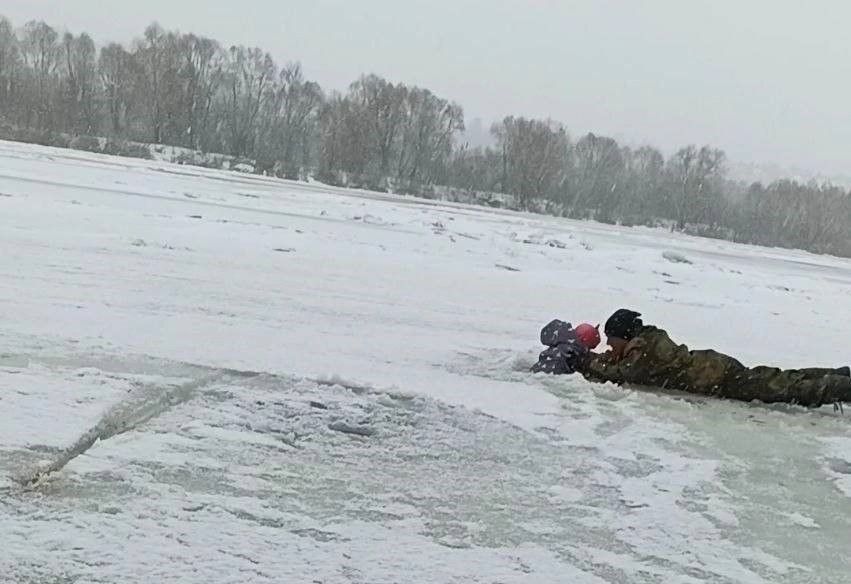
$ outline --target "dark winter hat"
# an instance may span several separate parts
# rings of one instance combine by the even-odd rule
[[[607,336],[630,340],[636,336],[643,326],[643,322],[640,318],[641,314],[627,309],[619,309],[609,318],[605,324],[605,332]]]

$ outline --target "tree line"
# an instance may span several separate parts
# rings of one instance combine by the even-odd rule
[[[70,136],[108,138],[118,154],[145,155],[135,144],[159,144],[228,155],[249,161],[256,171],[291,178],[312,176],[329,183],[431,196],[465,198],[564,216],[633,225],[661,225],[692,233],[763,245],[794,246],[814,251],[851,255],[851,194],[831,185],[782,180],[769,185],[736,183],[726,178],[724,151],[708,146],[686,146],[667,157],[654,147],[629,148],[611,138],[590,133],[574,140],[562,123],[510,116],[492,126],[494,146],[470,148],[463,140],[464,114],[462,107],[423,88],[388,81],[376,75],[363,75],[344,92],[328,91],[306,78],[299,63],[277,64],[268,52],[244,46],[225,47],[213,39],[167,30],[153,23],[128,47],[115,43],[98,47],[89,34],[60,33],[44,22],[31,21],[18,29],[0,15],[0,137],[66,146]]]

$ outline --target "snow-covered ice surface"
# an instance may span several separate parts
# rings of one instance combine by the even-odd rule
[[[841,583],[851,571],[851,420],[832,411],[714,401],[588,384],[579,377],[530,376],[540,327],[552,318],[600,321],[621,305],[637,309],[685,343],[728,351],[750,364],[836,366],[850,362],[851,262],[828,257],[448,204],[0,142],[0,575],[11,582],[622,583]],[[99,442],[33,490],[15,483],[97,426],[103,415],[123,421],[122,432]]]

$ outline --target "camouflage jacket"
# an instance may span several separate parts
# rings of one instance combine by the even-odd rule
[[[686,345],[678,345],[670,339],[665,331],[651,326],[647,326],[627,344],[622,359],[616,362],[610,353],[593,356],[583,371],[583,376],[593,381],[640,385],[745,401],[759,400],[766,403],[785,402],[813,406],[840,401],[851,401],[851,377],[832,369],[781,370],[773,367],[762,367],[747,368],[734,358],[712,350],[690,350]]]

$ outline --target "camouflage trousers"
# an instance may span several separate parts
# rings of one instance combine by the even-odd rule
[[[792,403],[808,406],[815,406],[846,401],[851,402],[851,379],[846,370],[838,369],[813,368],[792,370],[782,370],[777,368],[760,366],[752,368],[734,368],[726,374],[726,381],[723,385],[721,397],[729,397],[746,401],[757,400],[767,403],[781,402]]]

